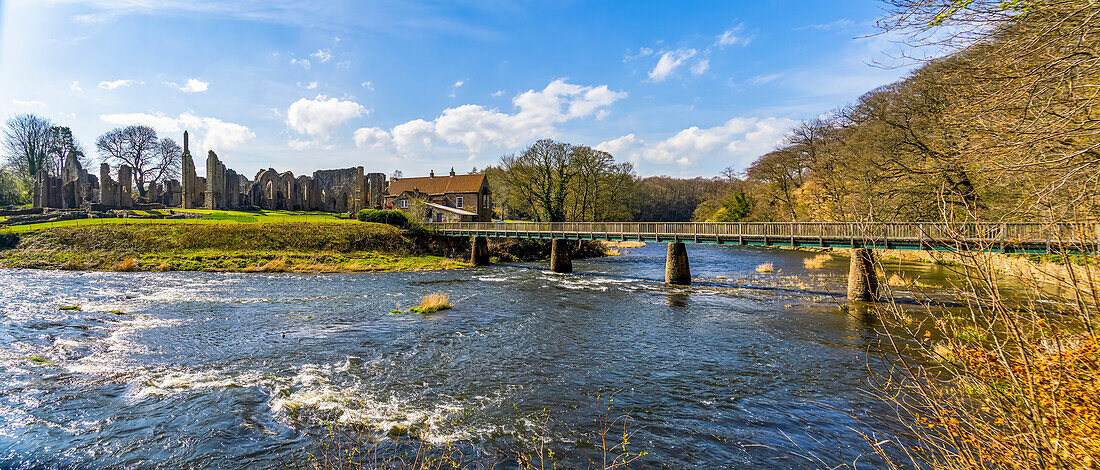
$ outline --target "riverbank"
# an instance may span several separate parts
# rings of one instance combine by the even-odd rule
[[[3,240],[8,249],[0,250],[0,267],[18,268],[111,271],[217,271],[242,272],[362,272],[418,271],[461,268],[469,265],[446,256],[456,253],[453,244],[424,242],[423,235],[412,235],[389,225],[366,223],[341,223],[187,224],[114,223],[110,224],[46,228]]]

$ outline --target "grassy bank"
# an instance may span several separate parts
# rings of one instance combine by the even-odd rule
[[[123,224],[127,219],[98,219],[117,222],[42,228],[21,235],[14,249],[0,251],[0,266],[18,268],[138,271],[324,272],[357,272],[408,271],[457,268],[466,264],[441,256],[434,256],[420,243],[415,243],[402,231],[387,225],[353,222],[272,223],[208,222],[169,219],[172,223],[149,223],[166,221],[162,219],[145,219]]]
[[[140,224],[151,225],[204,224],[240,224],[263,223],[355,223],[359,221],[342,214],[319,212],[274,211],[270,210],[243,211],[192,209],[172,209],[147,211],[133,210],[128,212],[137,216],[153,215],[154,213],[167,215],[171,212],[202,215],[202,218],[175,219],[135,218],[94,218],[69,220],[0,227],[0,233],[28,233],[44,229],[80,226],[117,225],[129,225]]]

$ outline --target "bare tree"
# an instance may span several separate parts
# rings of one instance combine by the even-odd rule
[[[4,145],[5,157],[9,165],[16,170],[20,176],[34,178],[40,169],[49,168],[48,161],[48,154],[50,143],[50,133],[53,126],[52,122],[47,119],[31,114],[21,114],[8,119],[4,134],[5,138]]]
[[[519,194],[537,215],[546,222],[566,221],[566,201],[574,171],[570,166],[571,145],[547,139],[542,139],[529,146],[520,156],[510,155],[501,158],[501,166],[506,184]]]
[[[158,139],[155,129],[145,126],[129,126],[124,128],[116,128],[102,135],[97,139],[96,146],[105,162],[115,165],[124,164],[132,168],[135,183],[139,196],[144,197],[149,184],[163,182],[179,173],[181,149],[175,142],[168,138]]]

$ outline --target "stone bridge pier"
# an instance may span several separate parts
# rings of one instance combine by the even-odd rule
[[[557,239],[552,239],[551,244],[550,271],[557,273],[570,273],[573,271],[571,262],[570,253],[567,240]]]
[[[857,248],[852,250],[850,264],[847,295],[850,301],[876,301],[878,293],[878,281],[874,264],[874,256],[872,250],[865,248]]]
[[[684,243],[680,242],[669,242],[667,248],[665,278],[666,283],[672,285],[690,285],[691,279],[689,263]]]
[[[490,258],[487,243],[487,238],[476,236],[471,238],[470,263],[475,266],[487,266],[490,262]]]

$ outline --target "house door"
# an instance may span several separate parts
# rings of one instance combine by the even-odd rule
[[[441,223],[443,220],[443,213],[436,213],[435,216],[435,222],[437,223]]]

